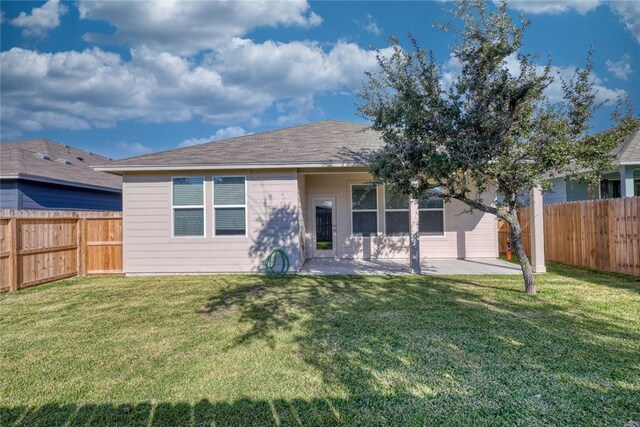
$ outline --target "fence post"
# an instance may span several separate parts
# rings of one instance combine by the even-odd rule
[[[87,219],[84,217],[78,218],[77,232],[78,244],[77,242],[78,250],[78,276],[83,277],[87,276]]]
[[[8,246],[10,252],[10,256],[8,268],[8,282],[10,292],[19,290],[18,275],[18,248],[17,225],[18,218],[13,217],[9,219],[8,230],[9,239]]]

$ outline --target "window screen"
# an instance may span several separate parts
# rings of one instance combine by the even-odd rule
[[[204,236],[204,216],[203,183],[204,179],[201,177],[187,177],[183,178],[174,178],[172,183],[173,187],[173,207],[174,231],[173,235],[177,237],[184,237],[189,236],[200,237]]]
[[[409,209],[409,197],[394,190],[392,186],[385,185],[385,231],[387,235],[399,235],[408,234],[410,230]]]
[[[220,236],[239,235],[244,236],[246,233],[246,182],[245,177],[213,177],[214,207],[214,227],[215,235]]]
[[[377,192],[375,186],[365,185],[352,185],[352,228],[353,234],[365,235],[366,236],[377,233]]]
[[[421,198],[419,201],[419,230],[421,234],[425,235],[440,236],[444,235],[444,202],[441,198]]]

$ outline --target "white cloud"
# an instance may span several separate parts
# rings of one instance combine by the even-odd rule
[[[361,30],[369,33],[375,36],[379,36],[383,31],[379,28],[375,19],[371,14],[367,14],[365,18],[361,20],[353,20],[356,24]]]
[[[460,61],[456,56],[450,55],[449,60],[443,64],[441,76],[441,83],[444,90],[448,90],[453,84],[462,71],[462,65]]]
[[[212,135],[208,137],[202,138],[192,138],[183,140],[178,146],[182,148],[206,143],[216,141],[237,137],[246,135],[251,134],[241,127],[235,126],[229,126],[231,127],[222,128],[218,130]]]
[[[546,88],[545,92],[550,102],[555,103],[563,100],[564,92],[562,86],[562,79],[569,81],[574,75],[576,70],[576,66],[551,66],[551,74],[554,79],[552,83]],[[609,106],[615,105],[618,98],[624,96],[626,92],[622,89],[609,87],[605,86],[604,82],[595,72],[591,77],[594,84],[593,90],[596,94],[596,102]],[[516,55],[510,55],[506,61],[506,66],[512,74],[516,74],[520,73],[520,65]],[[537,65],[537,73],[542,74],[545,66]]]
[[[596,94],[595,102],[604,103],[604,105],[609,106],[615,105],[617,99],[623,97],[627,93],[623,89],[607,87],[599,76],[595,74],[591,76],[594,83],[594,90]],[[567,81],[573,76],[576,69],[574,66],[560,67],[556,67],[552,67],[552,72],[556,77],[552,84],[546,89],[546,93],[551,102],[560,102],[563,98],[563,91],[560,76]]]
[[[116,147],[117,147],[119,151],[124,151],[128,154],[133,155],[137,155],[146,154],[152,152],[153,150],[152,148],[142,144],[135,142],[131,143],[124,141],[116,143]]]
[[[288,126],[305,122],[311,113],[315,113],[319,115],[323,115],[323,110],[315,106],[313,95],[304,97],[298,97],[285,102],[280,102],[276,104],[276,110],[278,114],[275,124],[280,127],[284,126]]]
[[[628,80],[628,76],[633,72],[632,67],[630,62],[631,58],[629,54],[624,54],[619,61],[613,61],[607,58],[606,62],[607,70],[612,73],[616,77],[620,79]]]
[[[151,49],[165,51],[182,55],[192,55],[198,52],[216,49],[223,45],[232,38],[241,36],[258,27],[292,26],[307,27],[318,26],[323,19],[311,10],[306,0],[272,1],[145,1],[124,2],[120,1],[80,1],[78,6],[81,19],[103,20],[108,22],[116,28],[115,35],[89,33],[82,36],[86,41],[95,43],[104,42],[127,42],[134,46],[145,46]]]
[[[533,14],[559,14],[574,10],[581,14],[585,14],[598,7],[603,1],[601,0],[510,0],[508,3],[508,7],[514,9]],[[494,4],[500,4],[501,0],[493,0]]]
[[[610,6],[619,17],[625,26],[625,27],[635,38],[636,42],[640,43],[640,2],[636,0],[634,1],[615,1],[611,2]]]
[[[640,1],[636,0],[533,0],[510,0],[508,3],[509,8],[519,10],[532,14],[559,14],[571,11],[575,11],[583,15],[595,9],[601,5],[608,5],[618,16],[625,27],[632,35],[639,44],[640,42]],[[493,0],[494,4],[499,4],[501,0]]]
[[[84,129],[95,127],[111,127],[121,120],[138,119],[150,122],[168,122],[185,121],[198,117],[214,122],[244,119],[267,108],[274,101],[271,95],[263,92],[258,93],[238,85],[225,85],[216,71],[168,54],[156,54],[146,50],[132,51],[132,60],[126,63],[118,54],[105,52],[97,48],[76,52],[43,53],[17,48],[0,53],[0,83],[3,96],[1,121],[4,132],[34,130],[47,128]]]
[[[11,24],[18,27],[23,28],[23,36],[27,37],[31,36],[36,37],[42,37],[50,30],[60,25],[60,16],[64,15],[69,10],[66,6],[61,4],[59,0],[49,0],[42,6],[31,9],[31,14],[22,12],[15,18],[11,20]]]
[[[551,103],[556,103],[562,101],[564,92],[562,86],[561,79],[567,81],[572,78],[576,70],[576,66],[552,66],[551,70],[551,74],[554,79],[552,83],[546,88],[545,93]],[[626,93],[623,89],[606,87],[602,79],[594,73],[591,78],[594,83],[594,90],[596,93],[596,102],[601,102],[608,106],[614,105],[619,97],[623,97]],[[459,61],[456,57],[451,56],[449,60],[443,65],[441,78],[443,87],[446,90],[450,87],[461,72],[461,65]],[[516,54],[512,54],[506,58],[504,66],[513,75],[519,75],[521,67]],[[536,70],[540,75],[544,70],[544,65],[537,65]]]
[[[167,53],[159,53],[143,47],[131,50],[131,61],[125,61],[120,55],[95,48],[79,52],[73,51],[45,53],[15,47],[0,54],[0,88],[2,92],[1,123],[4,133],[51,128],[80,129],[115,126],[119,121],[133,119],[151,122],[176,122],[200,119],[213,124],[226,125],[255,122],[257,116],[276,104],[294,99],[312,99],[316,93],[358,89],[365,71],[377,68],[375,52],[341,41],[325,52],[318,43],[306,42],[276,43],[271,41],[258,44],[248,40],[234,39],[227,47],[198,61]]]
[[[364,77],[364,72],[377,68],[376,55],[374,51],[362,49],[356,44],[339,41],[327,52],[316,42],[300,42],[280,43],[269,41],[257,44],[250,40],[236,38],[218,52],[208,57],[207,61],[221,73],[227,82],[236,83],[267,91],[275,96],[284,97],[303,97],[313,92],[338,89],[359,87]],[[391,50],[383,50],[382,54],[390,54]]]

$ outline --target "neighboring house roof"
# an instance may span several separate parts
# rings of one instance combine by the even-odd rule
[[[348,152],[359,152],[378,149],[383,145],[378,133],[371,130],[365,125],[332,120],[318,122],[218,141],[115,161],[102,165],[95,166],[97,170],[116,172],[139,170],[205,168],[209,167],[224,168],[257,167],[255,168],[337,165],[353,164],[354,160],[349,160]]]
[[[634,131],[631,135],[622,145],[617,148],[616,153],[616,159],[619,163],[623,165],[634,164],[640,164],[640,127]]]
[[[615,156],[614,164],[621,165],[640,165],[640,119],[636,119],[639,124],[637,128],[619,145],[611,151],[611,154]],[[556,178],[561,178],[566,176],[566,173],[549,173],[545,175],[547,179]],[[586,168],[579,171],[582,172],[587,172]],[[606,132],[616,128],[613,128],[602,132]],[[575,162],[571,164],[575,166]]]
[[[0,144],[0,179],[23,179],[111,191],[121,191],[122,183],[121,178],[112,174],[96,171],[90,166],[111,161],[108,158],[62,144],[45,139],[31,139]]]

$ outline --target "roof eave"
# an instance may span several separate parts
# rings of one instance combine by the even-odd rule
[[[122,188],[101,186],[57,179],[26,174],[18,173],[11,173],[9,174],[4,174],[0,175],[0,179],[17,179],[38,182],[61,185],[73,187],[104,191],[122,193]]]
[[[114,173],[119,174],[127,172],[142,172],[165,171],[202,170],[227,170],[250,169],[281,169],[304,168],[341,167],[361,167],[365,165],[355,162],[325,162],[321,163],[313,162],[307,163],[285,163],[263,164],[249,164],[245,163],[239,164],[192,164],[168,166],[164,165],[131,165],[121,166],[105,164],[92,166],[96,171]]]

